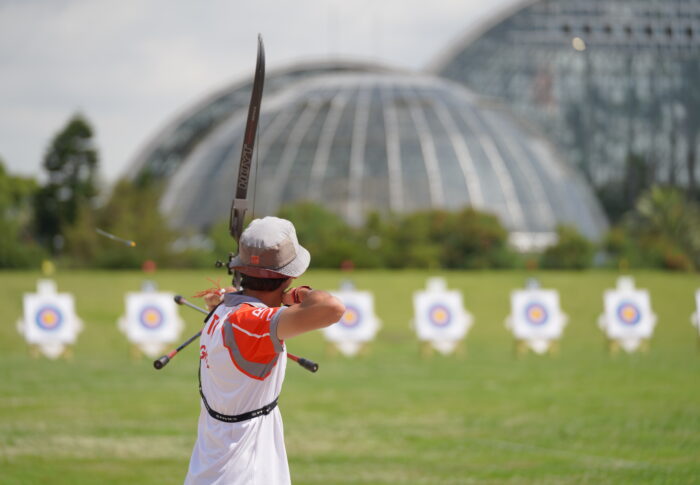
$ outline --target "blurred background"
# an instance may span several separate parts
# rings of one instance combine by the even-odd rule
[[[4,483],[168,483],[183,480],[196,429],[195,351],[185,353],[158,374],[147,359],[136,359],[114,323],[123,312],[123,295],[150,281],[157,288],[186,296],[230,278],[212,264],[236,249],[227,229],[254,72],[257,33],[264,37],[267,70],[250,187],[251,216],[278,215],[294,221],[301,242],[312,254],[311,270],[299,283],[332,290],[350,278],[358,289],[372,291],[383,326],[369,352],[353,360],[324,354],[321,335],[308,335],[292,341],[289,350],[322,363],[317,376],[290,367],[282,403],[292,476],[296,483],[695,483],[699,475],[698,332],[690,326],[700,265],[700,0],[433,0],[246,2],[7,0],[0,3],[0,295],[4,318],[0,333],[0,480]],[[22,314],[22,294],[33,291],[41,274],[55,277],[59,290],[72,293],[85,328],[69,359],[32,359],[14,323]],[[420,357],[411,327],[411,296],[431,276],[443,276],[476,319],[463,356]],[[511,337],[503,325],[512,288],[521,288],[529,277],[561,293],[562,308],[570,317],[558,356],[513,356]],[[595,322],[602,311],[602,295],[620,274],[634,274],[638,287],[648,289],[659,324],[648,352],[611,356]],[[201,318],[184,310],[186,337],[198,330]],[[96,232],[97,228],[137,244],[123,245]]]
[[[250,192],[256,216],[281,214],[297,222],[301,236],[318,244],[313,266],[458,268],[557,267],[648,267],[690,271],[699,265],[698,178],[698,1],[571,2],[501,0],[484,5],[479,2],[301,2],[297,4],[210,2],[206,6],[177,2],[127,2],[118,9],[103,2],[5,2],[0,7],[3,71],[0,87],[0,155],[3,163],[0,267],[37,267],[42,258],[53,258],[68,266],[138,267],[148,258],[163,266],[201,266],[232,249],[225,230],[250,94],[258,31],[267,45],[267,75]],[[94,226],[139,242],[135,250],[104,248]]]

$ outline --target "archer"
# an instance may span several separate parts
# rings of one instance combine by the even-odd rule
[[[286,484],[291,483],[284,441],[282,421],[277,402],[285,376],[286,360],[285,340],[307,332],[328,326],[340,320],[345,310],[343,304],[331,294],[305,286],[290,288],[293,279],[302,275],[311,261],[308,251],[299,245],[293,223],[272,216],[253,220],[240,237],[238,255],[231,260],[231,267],[240,273],[242,290],[220,294],[215,288],[207,296],[208,305],[219,302],[206,319],[200,340],[200,391],[202,403],[198,425],[198,434],[190,462],[185,484]]]

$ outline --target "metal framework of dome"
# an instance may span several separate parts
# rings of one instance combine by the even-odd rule
[[[430,69],[433,73],[460,82],[479,94],[504,100],[519,116],[537,123],[559,147],[567,162],[580,168],[594,185],[600,188],[641,177],[694,189],[700,188],[700,92],[700,2],[685,0],[525,0],[511,4],[488,21],[469,31],[436,59]]]
[[[584,180],[559,160],[555,151],[540,134],[516,120],[503,108],[483,101],[458,84],[430,76],[376,69],[316,72],[296,78],[265,92],[254,159],[256,180],[252,187],[256,216],[274,214],[282,204],[305,200],[317,202],[353,223],[360,223],[368,211],[405,213],[428,208],[459,209],[467,206],[497,214],[518,247],[539,246],[550,241],[558,223],[573,225],[589,238],[598,239],[607,226],[605,217]],[[237,103],[234,109],[195,141],[167,174],[167,188],[162,200],[162,208],[176,227],[204,228],[227,217],[245,123],[247,104]],[[167,135],[151,143],[151,153],[162,153],[161,146],[172,146]],[[195,120],[210,103],[203,103],[189,113]],[[149,171],[149,155],[143,154],[140,171]],[[239,89],[238,97],[245,98],[245,89]],[[177,122],[187,125],[187,116]]]

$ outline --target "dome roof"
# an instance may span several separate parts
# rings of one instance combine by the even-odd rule
[[[700,147],[697,127],[700,123],[700,91],[697,87],[700,74],[700,2],[683,0],[518,0],[476,28],[469,28],[465,34],[441,54],[431,66],[433,73],[461,83],[480,95],[501,99],[518,115],[539,125],[559,147],[567,163],[584,171],[588,180],[600,189],[635,192],[624,187],[634,186],[642,169],[656,182],[691,187],[700,186],[700,163],[696,162]],[[636,166],[629,160],[640,160]]]
[[[132,162],[127,173],[134,178],[146,176],[157,178],[167,177],[175,171],[201,139],[205,137],[221,123],[242,110],[247,110],[250,99],[252,84],[252,79],[234,83],[209,95],[199,102],[190,107],[170,122],[140,150]],[[390,68],[372,63],[347,61],[334,61],[332,62],[317,62],[299,63],[280,69],[276,69],[266,73],[264,92],[265,99],[299,79],[325,73],[350,72],[385,72]]]
[[[598,239],[606,227],[606,219],[584,181],[561,162],[548,142],[539,134],[519,122],[499,106],[486,103],[456,83],[429,76],[377,70],[361,72],[332,72],[301,76],[276,90],[266,90],[264,95],[249,198],[255,200],[255,216],[274,214],[282,204],[305,200],[318,202],[353,223],[360,223],[368,211],[405,212],[431,208],[458,209],[467,206],[497,214],[511,234],[551,235],[560,222],[573,225],[589,238]],[[199,137],[169,175],[161,207],[175,226],[203,228],[228,217],[247,113],[247,101],[236,106],[227,117]]]

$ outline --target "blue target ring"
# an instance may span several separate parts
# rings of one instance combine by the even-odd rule
[[[532,325],[536,326],[540,326],[545,324],[548,320],[549,316],[547,310],[545,306],[538,302],[534,302],[528,304],[525,308],[525,317],[526,321]]]
[[[641,312],[635,303],[628,301],[622,301],[618,306],[616,311],[618,318],[623,324],[632,326],[637,324],[641,319]]]
[[[145,306],[141,311],[139,315],[139,321],[143,327],[149,330],[154,330],[158,328],[163,325],[164,319],[163,314],[159,308],[155,306]]]
[[[56,331],[63,324],[63,316],[61,310],[57,307],[51,304],[40,307],[36,314],[36,323],[41,329],[49,331]]]
[[[362,319],[362,312],[357,308],[353,305],[346,305],[346,310],[341,319],[340,324],[344,327],[348,328],[352,328],[357,327],[361,323]]]
[[[446,327],[452,322],[452,317],[450,309],[446,306],[438,303],[431,306],[428,311],[428,319],[431,324],[437,327],[442,328]]]

